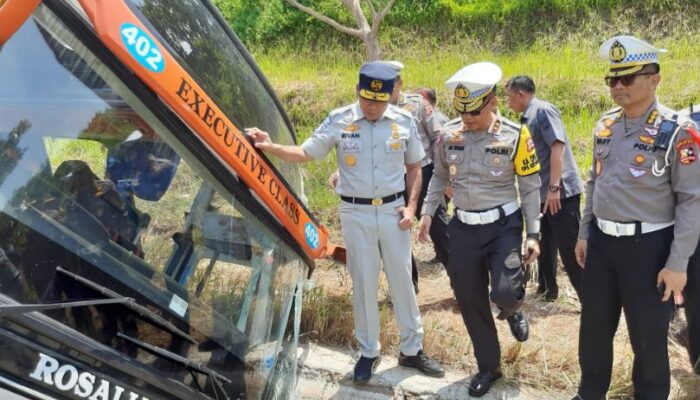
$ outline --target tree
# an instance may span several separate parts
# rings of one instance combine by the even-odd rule
[[[391,9],[396,0],[388,0],[384,7],[377,13],[379,6],[374,4],[374,0],[339,0],[352,14],[358,28],[346,26],[319,12],[309,7],[302,5],[296,0],[286,0],[289,4],[340,31],[344,33],[361,39],[364,43],[366,47],[367,57],[368,61],[375,61],[379,59],[381,50],[378,39],[379,28],[381,23]],[[362,3],[365,3],[371,14],[371,25],[368,21],[362,8]]]

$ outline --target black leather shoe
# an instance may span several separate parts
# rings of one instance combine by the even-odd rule
[[[497,369],[490,371],[481,371],[476,374],[472,379],[469,385],[468,392],[471,397],[481,397],[489,391],[491,387],[494,382],[502,377],[502,373],[499,367]]]
[[[510,328],[512,335],[520,342],[524,342],[528,339],[529,335],[529,325],[528,321],[522,313],[518,311],[514,313],[514,314],[507,318]]]
[[[407,356],[401,353],[399,357],[398,364],[401,366],[409,368],[416,368],[424,374],[431,377],[442,377],[445,375],[445,371],[442,365],[437,361],[429,357],[421,350],[414,356]]]
[[[544,293],[544,300],[547,302],[553,302],[557,300],[558,298],[558,292],[550,291],[546,291],[548,292]]]
[[[375,371],[380,362],[380,357],[369,358],[367,357],[361,356],[355,366],[354,370],[354,374],[353,381],[360,383],[365,383],[369,381],[372,375]]]

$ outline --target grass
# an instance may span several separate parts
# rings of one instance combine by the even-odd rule
[[[547,303],[535,297],[533,284],[529,285],[524,310],[530,321],[530,339],[524,343],[516,342],[511,335],[507,323],[496,321],[502,352],[502,366],[505,378],[511,384],[528,386],[541,394],[543,399],[570,399],[576,391],[579,382],[578,349],[579,307],[577,298],[563,273],[559,277],[561,296],[556,303]],[[453,372],[471,375],[477,371],[471,340],[468,336],[449,286],[449,281],[441,265],[419,262],[421,291],[418,300],[425,332],[424,351],[438,359]],[[304,338],[329,345],[353,349],[357,346],[353,336],[351,283],[344,267],[322,261],[314,273],[315,288],[305,293],[301,326]],[[609,399],[632,399],[631,374],[633,358],[623,317],[615,341],[615,355],[612,380],[609,393]],[[687,353],[673,338],[668,344],[673,378],[671,400],[696,400],[700,394],[700,376],[691,374]],[[383,353],[398,356],[398,331],[386,282],[382,275],[379,291],[380,320],[382,328],[380,340]],[[433,251],[423,244],[413,248],[419,260],[431,258]]]
[[[585,178],[590,167],[591,131],[600,114],[614,105],[603,82],[606,64],[597,57],[597,47],[610,33],[589,27],[577,33],[544,36],[514,50],[496,46],[489,50],[488,41],[465,37],[461,44],[454,39],[428,38],[426,47],[416,40],[387,45],[384,59],[400,59],[406,66],[403,76],[408,89],[426,86],[437,88],[443,111],[455,116],[448,106],[450,94],[442,83],[461,67],[476,61],[489,60],[501,65],[505,79],[518,73],[533,76],[538,88],[538,97],[559,106],[579,169]],[[284,45],[257,51],[256,59],[278,93],[295,125],[300,143],[309,136],[330,110],[353,101],[357,70],[363,59],[362,49],[330,43],[325,48]],[[536,300],[530,294],[526,310],[533,320],[531,341],[521,346],[513,340],[505,323],[498,323],[506,378],[546,393],[546,398],[557,399],[574,394],[579,380],[577,350],[579,317],[577,300],[570,296],[553,305]],[[449,367],[470,374],[476,370],[471,344],[455,305],[445,273],[423,264],[421,272],[423,283],[419,299],[425,331],[425,349]],[[341,267],[321,263],[315,273],[316,288],[305,295],[302,328],[307,336],[326,344],[353,347],[351,285],[346,271]],[[662,83],[658,91],[659,102],[679,110],[700,99],[700,83],[695,77],[700,76],[700,36],[696,30],[658,38],[654,43],[669,49],[668,54],[662,56]],[[311,211],[318,213],[338,242],[337,196],[326,188],[326,177],[336,168],[334,155],[325,160],[305,165],[306,189]],[[609,394],[611,399],[629,399],[632,392],[631,383],[632,353],[623,322],[615,341],[616,351],[613,380]],[[686,354],[676,342],[669,344],[675,382],[672,399],[687,400],[700,398],[700,378],[690,373]],[[398,333],[386,287],[383,283],[380,290],[381,340],[383,351],[397,355]],[[499,99],[501,112],[512,119],[516,117],[507,110],[502,88]]]
[[[602,79],[606,70],[606,63],[597,57],[597,48],[600,42],[575,37],[566,42],[553,43],[544,38],[535,43],[531,47],[513,52],[499,52],[483,49],[481,45],[467,46],[451,45],[424,49],[418,45],[384,55],[388,59],[400,59],[406,66],[403,76],[407,90],[425,86],[436,88],[442,110],[455,117],[454,113],[448,105],[451,94],[442,84],[458,69],[473,62],[486,60],[495,62],[503,69],[504,80],[511,76],[525,74],[532,76],[536,83],[538,97],[553,103],[560,109],[580,171],[586,176],[590,164],[591,130],[601,113],[615,106]],[[300,142],[310,135],[331,109],[354,101],[353,88],[357,79],[357,70],[362,61],[361,50],[330,45],[322,54],[300,48],[285,47],[268,49],[255,55],[256,59],[280,97],[295,126]],[[662,56],[662,82],[658,91],[659,100],[669,107],[680,109],[700,100],[700,81],[691,77],[700,76],[700,34],[691,34],[660,39],[656,44],[668,49],[668,54]],[[305,164],[306,189],[312,210],[325,210],[337,203],[337,197],[326,189],[326,178],[335,168],[335,159],[330,157],[322,162]],[[506,107],[504,92],[501,87],[499,99],[500,110],[508,117],[518,120]]]

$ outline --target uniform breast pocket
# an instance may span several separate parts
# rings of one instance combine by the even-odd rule
[[[405,152],[406,148],[406,141],[401,139],[390,139],[385,142],[385,150],[387,154],[392,154],[401,153]]]
[[[458,150],[453,150],[455,151],[448,150],[446,154],[446,160],[448,164],[453,165],[453,164],[458,165],[463,163],[464,159],[464,151]]]
[[[483,175],[484,180],[497,182],[511,180],[514,169],[510,159],[507,155],[495,154],[487,153],[484,157],[483,163],[485,168]]]
[[[339,148],[341,153],[358,153],[362,152],[362,142],[358,140],[341,140],[339,143]]]

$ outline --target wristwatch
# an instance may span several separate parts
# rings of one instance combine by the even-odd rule
[[[562,190],[563,188],[564,187],[559,184],[550,184],[548,188],[550,192],[558,192]]]
[[[526,238],[529,239],[533,239],[539,242],[541,239],[541,233],[537,232],[538,233],[527,233]]]

